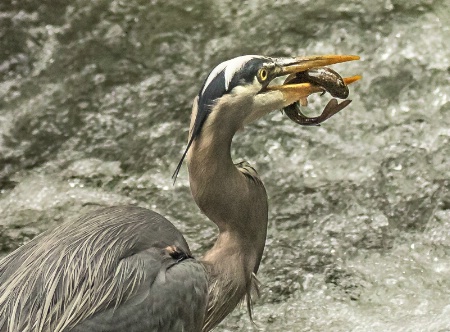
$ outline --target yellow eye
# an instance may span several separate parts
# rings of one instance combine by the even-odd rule
[[[267,69],[262,68],[262,69],[259,70],[259,77],[261,81],[265,81],[268,77],[268,73]]]

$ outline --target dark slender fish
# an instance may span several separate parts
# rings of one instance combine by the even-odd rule
[[[348,97],[349,92],[348,88],[343,79],[337,72],[327,67],[323,67],[312,69],[289,76],[284,83],[287,84],[310,83],[319,86],[323,89],[323,93],[328,92],[334,97],[344,99]],[[301,125],[312,126],[318,126],[323,122],[340,111],[351,103],[351,100],[345,100],[340,103],[333,97],[328,103],[321,114],[316,117],[308,117],[301,112],[299,102],[294,103],[282,109],[291,120]]]
[[[289,118],[293,121],[301,125],[310,126],[320,126],[320,124],[332,116],[340,111],[351,103],[351,100],[345,100],[340,103],[338,103],[337,99],[333,98],[328,103],[321,114],[316,117],[308,117],[304,115],[301,111],[298,103],[295,103],[285,108],[284,107],[284,111]]]

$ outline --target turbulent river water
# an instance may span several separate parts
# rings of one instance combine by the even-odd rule
[[[304,0],[260,1],[42,0],[1,0],[0,7],[0,249],[4,255],[41,232],[99,206],[132,203],[161,212],[183,232],[197,257],[210,247],[217,229],[201,214],[191,198],[185,165],[175,186],[170,179],[186,143],[191,103],[209,70],[222,61],[245,53],[281,56],[336,53],[361,55],[361,61],[333,66],[344,76],[363,74],[363,79],[350,87],[351,105],[319,127],[300,127],[277,111],[240,132],[234,139],[233,154],[236,160],[246,159],[259,171],[268,191],[270,208],[268,240],[260,271],[261,297],[254,302],[254,326],[247,317],[246,307],[239,308],[218,327],[217,331],[408,331],[450,331],[450,3],[446,0],[394,0],[354,1]],[[330,96],[311,98],[308,114],[318,114]]]

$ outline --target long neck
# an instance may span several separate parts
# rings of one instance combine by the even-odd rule
[[[254,171],[243,171],[234,165],[230,153],[231,144],[235,129],[224,126],[227,122],[220,119],[215,114],[210,123],[206,123],[199,138],[194,141],[188,153],[188,165],[191,190],[197,204],[204,214],[218,226],[219,234],[214,246],[205,255],[202,259],[209,273],[210,281],[210,295],[205,330],[208,330],[220,322],[250,291],[252,284],[252,274],[257,272],[265,244],[268,218],[267,197],[264,187]],[[221,124],[219,129],[215,124]]]

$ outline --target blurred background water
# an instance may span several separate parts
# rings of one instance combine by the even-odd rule
[[[243,54],[282,56],[335,53],[360,55],[363,60],[334,66],[343,76],[362,74],[364,79],[350,86],[352,104],[320,127],[300,127],[277,111],[236,135],[232,151],[237,161],[246,158],[259,172],[269,193],[270,222],[266,249],[259,275],[263,291],[253,310],[257,327],[248,320],[245,308],[237,309],[216,331],[318,331],[450,331],[450,3],[445,0],[411,0],[337,1],[325,0],[244,1],[92,0],[1,0],[0,9],[0,248],[3,255],[45,230],[100,206],[129,203],[151,208],[165,215],[184,233],[197,257],[210,247],[217,229],[201,214],[191,198],[185,165],[174,187],[170,178],[186,142],[192,100],[209,70],[222,61]],[[323,108],[330,96],[313,98],[308,110],[314,115]]]

